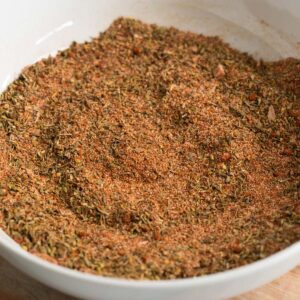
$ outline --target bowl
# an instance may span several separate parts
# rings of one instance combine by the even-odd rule
[[[16,77],[25,66],[68,46],[74,40],[81,42],[89,39],[107,28],[114,19],[120,16],[134,17],[146,22],[175,27],[209,35],[218,35],[235,47],[265,60],[273,60],[291,56],[300,58],[300,2],[291,0],[282,1],[278,0],[173,0],[113,0],[109,1],[101,0],[59,0],[45,1],[31,0],[23,1],[13,0],[11,1],[1,1],[0,20],[0,93]],[[234,296],[262,285],[278,277],[300,263],[300,241],[273,255],[248,265],[220,273],[187,279],[156,281],[140,281],[110,278],[88,274],[58,266],[41,259],[25,251],[0,229],[0,255],[22,271],[45,284],[71,295],[85,299],[130,300],[144,299],[171,300],[222,299]]]

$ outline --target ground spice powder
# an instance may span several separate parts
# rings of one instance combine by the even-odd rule
[[[26,250],[55,263],[78,270],[109,276],[142,279],[165,279],[191,277],[222,271],[256,261],[284,248],[300,239],[299,159],[300,91],[300,61],[292,58],[272,63],[257,61],[247,54],[234,50],[220,39],[142,23],[132,19],[120,18],[98,37],[82,44],[73,43],[69,48],[26,68],[0,97],[0,226]]]

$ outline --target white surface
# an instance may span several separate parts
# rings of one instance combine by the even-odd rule
[[[269,60],[292,56],[300,58],[300,1],[296,0],[188,0],[114,0],[110,1],[100,0],[50,0],[16,0],[10,1],[0,0],[0,91],[4,89],[26,65],[68,46],[73,40],[83,41],[103,30],[119,15],[135,17],[147,22],[153,22],[163,25],[172,25],[179,28],[201,33],[221,36],[232,45],[257,57]],[[89,299],[118,300],[179,300],[220,299],[236,295],[254,288],[274,279],[300,263],[300,242],[272,256],[250,265],[229,271],[198,278],[155,282],[145,281],[134,281],[106,278],[77,272],[48,263],[24,251],[0,229],[0,254],[17,267],[33,277],[48,285],[75,296]]]

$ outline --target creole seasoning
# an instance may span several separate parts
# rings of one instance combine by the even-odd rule
[[[165,279],[191,277],[222,271],[250,263],[279,251],[300,239],[299,161],[300,91],[300,61],[292,58],[272,63],[257,61],[247,54],[234,50],[220,39],[142,23],[132,19],[119,18],[108,30],[92,41],[81,44],[73,43],[69,48],[26,68],[0,97],[0,223],[2,228],[26,250],[55,263],[78,270],[109,276],[142,279]]]

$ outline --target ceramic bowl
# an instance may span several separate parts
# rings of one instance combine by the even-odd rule
[[[68,46],[74,40],[80,42],[89,39],[107,28],[114,19],[120,16],[134,17],[145,21],[211,35],[218,35],[238,49],[249,52],[256,57],[271,60],[291,56],[300,58],[300,2],[296,0],[225,0],[221,1],[213,0],[94,0],[44,0],[10,1],[0,0],[0,91],[4,90],[25,66]],[[100,277],[72,270],[52,264],[28,253],[0,230],[0,254],[12,264],[29,275],[45,284],[71,295],[86,299],[125,300],[179,300],[222,299],[234,296],[262,285],[280,276],[300,263],[300,241],[293,245],[271,256],[251,264],[228,271],[196,278],[159,281],[139,281]]]

